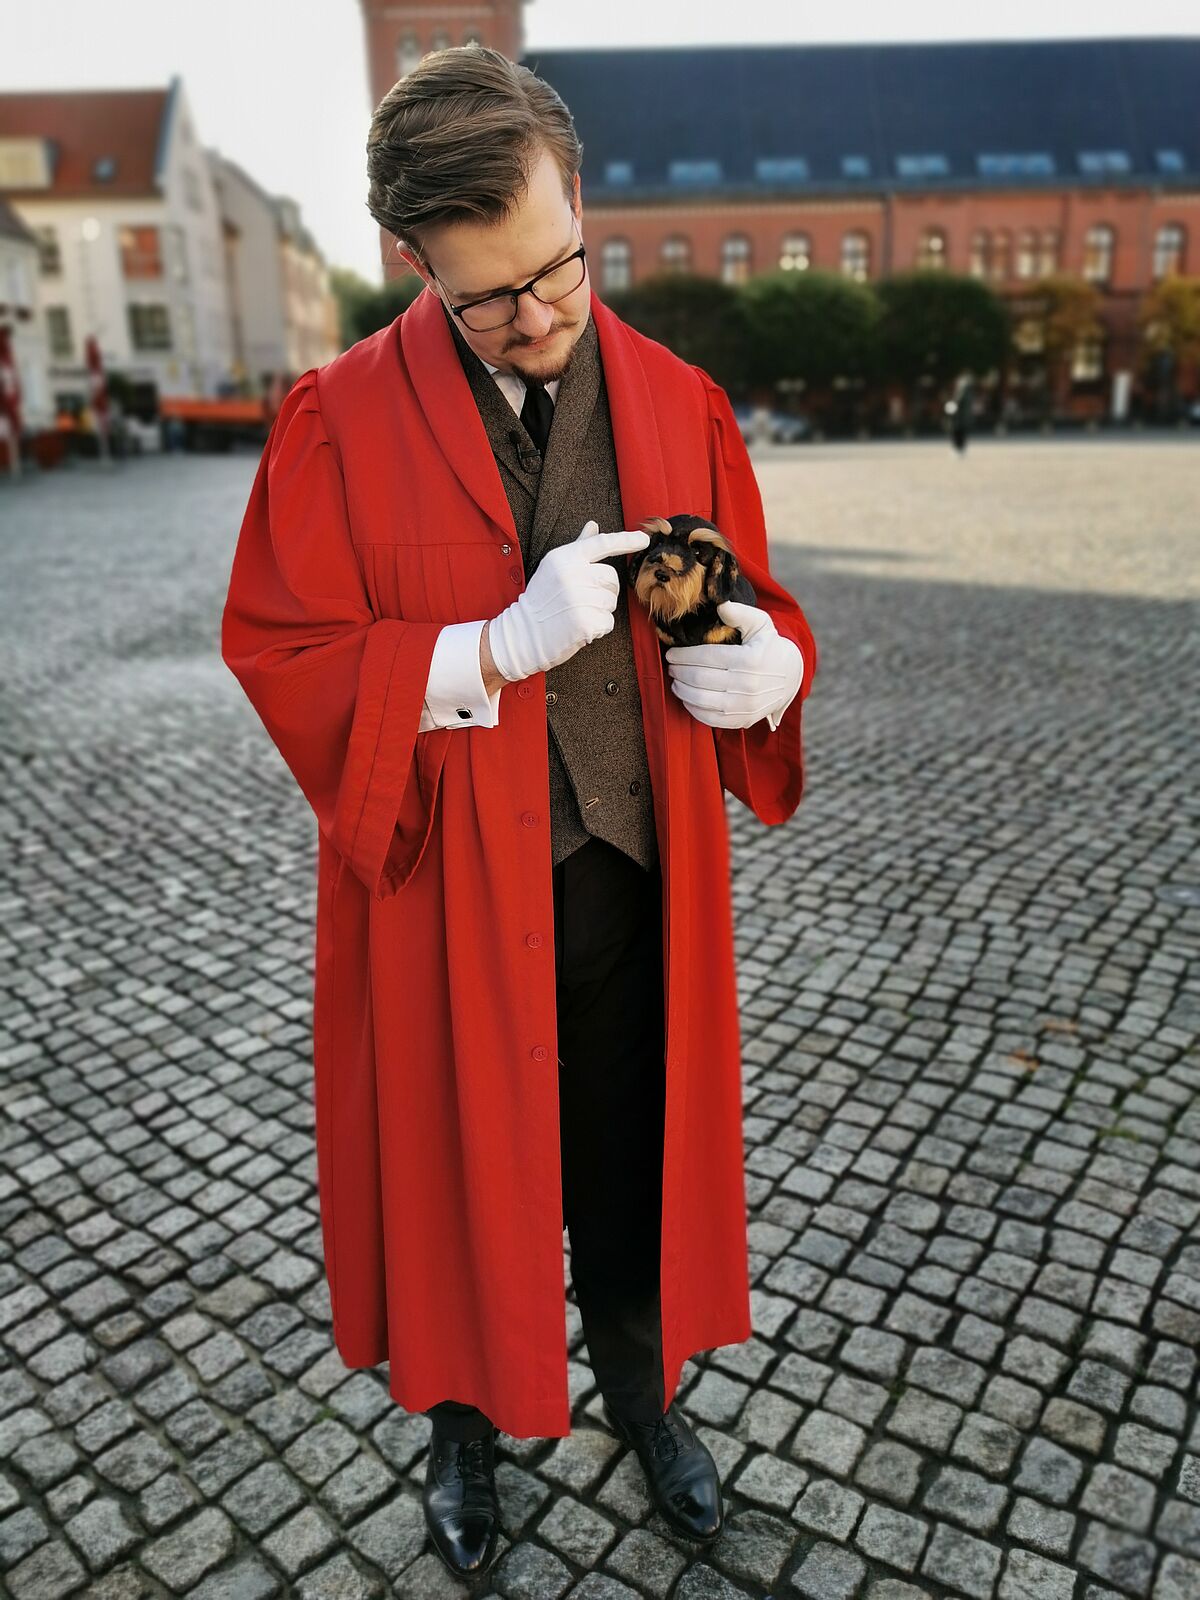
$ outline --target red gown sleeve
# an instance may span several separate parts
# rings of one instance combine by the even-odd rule
[[[802,609],[770,573],[761,495],[745,443],[725,391],[701,368],[695,367],[705,386],[709,431],[708,449],[712,475],[712,517],[717,527],[731,539],[741,567],[755,590],[757,605],[769,612],[778,632],[793,639],[803,654],[802,684],[773,732],[765,717],[746,729],[714,728],[721,783],[767,825],[785,822],[796,810],[804,788],[801,707],[810,690],[819,664],[816,642]]]
[[[268,435],[238,536],[222,623],[221,657],[237,679],[315,813],[320,831],[374,896],[385,899],[410,879],[427,841],[449,729],[417,734],[433,649],[442,624],[377,618],[372,611],[351,534],[341,466],[322,419],[316,368],[301,375],[285,398]]]

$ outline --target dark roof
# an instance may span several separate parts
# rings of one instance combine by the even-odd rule
[[[848,190],[1110,186],[1146,182],[1194,186],[1200,177],[1200,37],[1163,37],[1029,41],[718,46],[528,51],[522,63],[552,84],[567,104],[584,147],[583,179],[590,199],[599,203],[694,193],[755,196]],[[699,163],[692,171],[671,175],[672,162]],[[759,168],[770,157],[785,165]],[[625,180],[613,168],[628,162]]]

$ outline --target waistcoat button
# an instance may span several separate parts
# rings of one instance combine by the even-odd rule
[[[534,1059],[540,1061],[546,1059],[548,1052],[547,1048],[542,1045],[537,1045],[531,1049],[531,1054]]]
[[[538,815],[536,812],[528,811],[522,814],[522,821],[525,826],[530,827],[535,826],[538,821]]]
[[[547,704],[554,704],[557,699],[557,692],[552,690],[546,691],[546,700]]]
[[[613,695],[617,693],[619,689],[618,681],[610,679],[605,684],[605,692],[609,695]]]
[[[543,939],[540,933],[532,932],[526,935],[526,943],[529,948],[538,948],[543,944]]]
[[[632,794],[637,794],[640,790],[640,780],[633,780],[629,786],[629,792]]]
[[[502,554],[507,556],[511,551],[512,547],[509,542],[504,542],[500,548]]]

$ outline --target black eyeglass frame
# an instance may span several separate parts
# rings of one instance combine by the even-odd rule
[[[532,291],[541,304],[555,304],[559,301],[545,302],[534,292],[534,286],[543,278],[559,270],[571,261],[578,258],[586,262],[586,249],[581,240],[579,248],[540,273],[517,290],[506,290],[455,306],[447,303],[447,309],[455,316],[461,319],[464,312],[473,308],[507,296],[513,300],[512,314],[506,322],[496,325],[496,329],[470,331],[496,331],[499,327],[508,326],[517,316],[519,296]],[[581,275],[580,283],[566,293],[574,293],[582,285],[583,279]],[[440,285],[442,280],[430,269],[432,275]],[[565,293],[559,299],[567,298]],[[578,237],[577,222],[575,226]]]

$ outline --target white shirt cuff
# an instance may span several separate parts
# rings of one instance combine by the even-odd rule
[[[444,625],[437,637],[431,659],[419,732],[448,727],[497,727],[499,722],[499,703],[503,685],[489,695],[484,686],[480,650],[481,634],[488,618]]]

